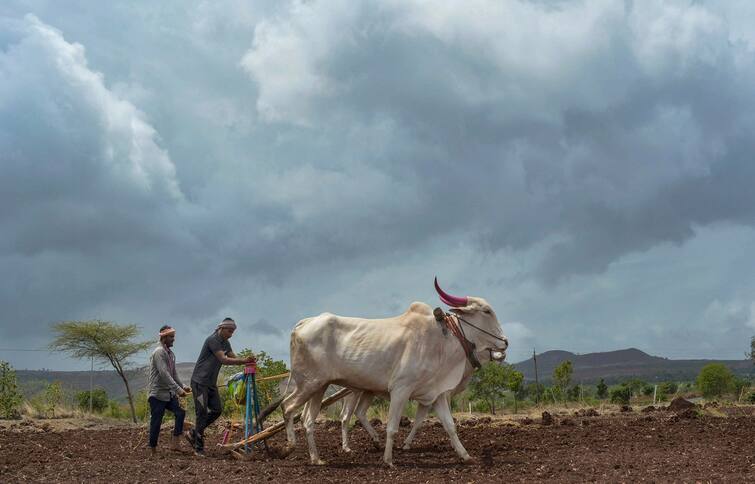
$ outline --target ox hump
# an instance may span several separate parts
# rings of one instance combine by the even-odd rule
[[[432,315],[432,309],[427,303],[420,302],[414,301],[416,302],[411,303],[406,313],[411,313],[423,315]]]

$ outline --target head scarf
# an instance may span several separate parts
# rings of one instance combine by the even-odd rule
[[[236,323],[232,320],[226,320],[222,322],[217,326],[216,330],[218,330],[226,328],[230,328],[235,330],[237,327]]]

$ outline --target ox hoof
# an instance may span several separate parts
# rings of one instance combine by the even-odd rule
[[[411,444],[407,443],[405,443],[402,448],[404,450],[410,450],[411,448]]]
[[[343,452],[348,453],[353,452],[351,451],[353,450],[348,447],[343,447],[342,450]]]
[[[461,458],[462,464],[468,465],[475,464],[476,462],[476,460],[472,457],[468,455]]]
[[[294,446],[292,445],[287,445],[280,449],[279,454],[280,458],[285,458],[289,456],[294,450]]]
[[[391,462],[384,462],[384,465],[389,468],[391,469],[395,469],[396,466]]]
[[[324,460],[321,459],[311,460],[312,465],[321,466],[323,466],[327,464]]]

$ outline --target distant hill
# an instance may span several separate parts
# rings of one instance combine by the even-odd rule
[[[536,356],[540,382],[550,382],[554,368],[567,359],[572,362],[574,371],[572,379],[574,382],[595,383],[602,377],[609,384],[635,377],[648,381],[689,380],[695,379],[702,367],[710,363],[717,362],[725,364],[736,374],[742,376],[752,376],[755,372],[752,361],[748,360],[709,360],[705,359],[687,360],[674,360],[650,355],[636,348],[615,351],[579,354],[559,350],[547,351]],[[527,381],[535,381],[534,362],[532,358],[513,365],[523,373]]]
[[[755,368],[750,360],[675,360],[649,355],[635,348],[614,351],[580,354],[558,350],[548,351],[537,355],[538,374],[541,382],[549,383],[555,367],[565,360],[571,360],[574,369],[573,382],[596,383],[601,377],[610,384],[636,377],[646,381],[693,380],[697,375],[702,367],[709,363],[718,362],[725,364],[736,374],[743,376],[755,376]],[[16,373],[24,393],[28,397],[42,391],[47,383],[59,380],[68,391],[77,391],[89,389],[90,372],[84,371],[17,370]],[[126,392],[122,381],[114,371],[95,371],[94,376],[94,386],[104,388],[111,398],[125,400]],[[129,371],[129,382],[134,393],[145,388],[147,383],[147,368]],[[523,373],[527,381],[535,381],[534,360],[530,359],[513,364],[517,369]],[[177,367],[181,378],[188,384],[195,363],[179,363]]]
[[[90,386],[90,371],[16,370],[16,375],[24,395],[30,397],[42,391],[49,382],[60,381],[65,390],[74,391],[88,390]],[[111,399],[125,400],[127,395],[122,379],[113,371],[95,371],[92,378],[94,387],[104,388]],[[130,387],[133,393],[146,388],[148,379],[148,366],[126,372]],[[178,363],[177,368],[179,376],[185,384],[189,385],[194,363]]]

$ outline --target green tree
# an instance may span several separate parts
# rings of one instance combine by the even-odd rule
[[[20,418],[19,408],[23,399],[19,391],[15,371],[11,365],[5,361],[0,361],[0,416],[5,419]]]
[[[513,392],[514,400],[514,413],[518,412],[518,402],[519,396],[523,390],[524,375],[512,366],[508,374],[508,388]]]
[[[702,368],[696,380],[697,386],[705,398],[717,397],[733,390],[734,386],[734,376],[730,369],[723,364],[719,363],[710,363]]]
[[[545,390],[545,386],[541,383],[530,382],[524,387],[523,394],[527,397],[534,400],[542,400]]]
[[[66,352],[76,358],[92,358],[112,366],[125,385],[133,422],[137,422],[133,397],[126,374],[126,369],[132,356],[148,349],[153,344],[149,342],[138,342],[134,340],[140,332],[135,324],[121,325],[108,321],[96,320],[90,321],[70,321],[58,323],[52,326],[56,337],[49,347],[55,350]]]
[[[474,373],[471,379],[469,387],[470,395],[473,399],[485,400],[491,410],[491,413],[495,415],[496,402],[502,397],[509,383],[509,373],[506,366],[492,361],[487,363]]]
[[[92,393],[92,409],[94,412],[103,413],[108,407],[109,403],[106,391],[102,388],[95,388]],[[81,410],[87,411],[89,410],[90,390],[77,392],[75,397],[78,405]]]
[[[597,398],[602,400],[607,398],[608,394],[608,387],[605,383],[603,378],[602,377],[596,387],[597,393]]]
[[[266,377],[281,375],[289,371],[284,360],[275,360],[264,351],[254,352],[250,348],[246,348],[235,354],[242,358],[254,356],[257,362],[256,381]],[[274,379],[257,383],[258,396],[261,408],[268,406],[271,402],[280,397],[279,385],[280,380]],[[240,367],[234,366],[224,366],[220,376],[221,380],[225,381],[236,372],[240,371]],[[240,410],[231,397],[226,399],[224,406],[224,413],[227,414]]]
[[[46,404],[46,409],[53,419],[55,416],[55,408],[60,405],[63,395],[61,383],[56,381],[48,384],[45,390],[44,396],[44,400]]]
[[[555,368],[553,372],[553,379],[554,385],[558,390],[560,395],[564,395],[565,392],[571,381],[573,370],[572,362],[568,360],[564,361]]]
[[[754,365],[755,363],[755,337],[754,335],[751,339],[750,345],[750,349],[749,353],[746,353],[746,356],[752,360]]]

